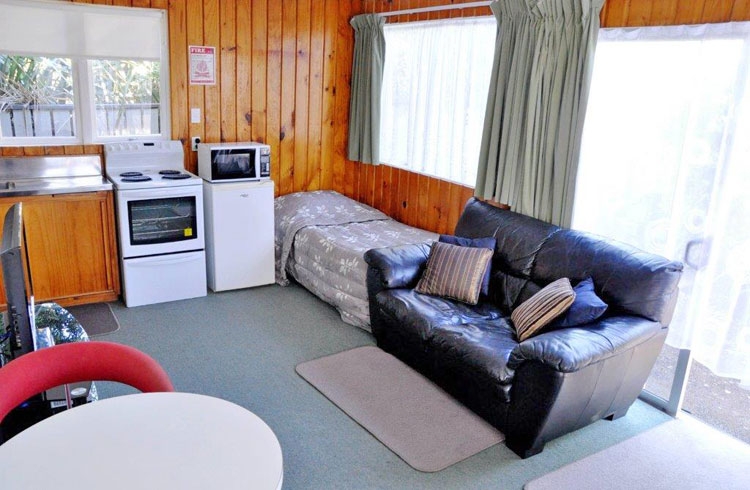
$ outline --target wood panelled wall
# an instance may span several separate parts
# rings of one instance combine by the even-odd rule
[[[628,27],[656,25],[671,25],[744,21],[750,20],[750,0],[606,0],[601,15],[601,26],[606,27]]]
[[[380,209],[403,222],[439,232],[451,232],[466,199],[474,192],[471,188],[383,165],[371,167],[346,160],[346,149],[353,34],[349,21],[352,15],[468,2],[474,0],[71,0],[88,3],[168,9],[169,17],[172,137],[184,141],[187,170],[196,171],[196,156],[188,147],[190,136],[199,136],[205,142],[252,140],[266,142],[272,146],[272,174],[278,195],[302,190],[333,189]],[[750,0],[607,0],[601,16],[604,27],[677,24],[750,20]],[[218,47],[216,86],[188,86],[188,45],[207,45]],[[20,155],[102,153],[101,145],[57,147],[2,148],[2,155]],[[488,7],[388,18],[390,23],[460,16],[490,15]],[[192,107],[201,109],[201,122],[192,125],[188,119]]]
[[[186,156],[185,167],[195,173],[197,169],[197,155],[189,149],[190,138],[197,135],[203,142],[242,141],[249,140],[265,142],[272,146],[272,178],[276,182],[276,195],[302,190],[343,188],[344,175],[334,184],[334,161],[343,159],[346,140],[346,123],[348,112],[348,90],[337,95],[337,83],[347,83],[351,67],[339,63],[337,53],[351,51],[350,2],[345,0],[71,0],[80,3],[168,9],[170,58],[170,89],[172,138],[182,140]],[[207,45],[217,47],[217,83],[213,86],[192,86],[188,84],[188,45]],[[52,154],[102,153],[102,145],[1,148],[0,154],[8,156],[30,156]],[[201,121],[193,125],[189,118],[191,108],[201,109]]]

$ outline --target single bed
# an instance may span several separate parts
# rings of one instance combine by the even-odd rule
[[[276,282],[283,286],[288,285],[290,276],[320,298],[337,308],[343,321],[370,331],[369,310],[367,299],[366,277],[367,267],[363,257],[366,250],[405,244],[420,243],[437,240],[437,234],[403,224],[375,209],[346,197],[334,191],[313,191],[285,195],[275,199],[275,234]]]

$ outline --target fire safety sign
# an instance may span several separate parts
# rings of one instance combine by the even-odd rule
[[[189,46],[189,65],[190,69],[189,82],[192,85],[213,85],[216,83],[215,54],[216,47],[202,46]]]

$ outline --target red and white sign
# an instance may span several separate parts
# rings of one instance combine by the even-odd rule
[[[189,46],[189,65],[190,69],[189,82],[192,85],[213,85],[216,83],[215,68],[215,54],[216,48],[207,46]]]

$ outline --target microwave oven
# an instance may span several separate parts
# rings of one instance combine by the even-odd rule
[[[202,143],[198,145],[198,173],[200,177],[209,182],[247,181],[270,180],[270,146],[265,144],[250,142],[239,142],[237,143]]]

